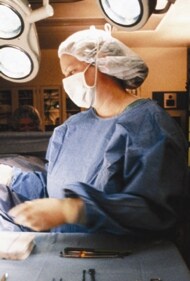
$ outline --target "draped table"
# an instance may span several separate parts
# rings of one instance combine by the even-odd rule
[[[120,237],[112,235],[96,234],[81,234],[41,233],[35,233],[34,241],[35,245],[30,255],[24,260],[0,260],[0,277],[6,272],[9,274],[8,281],[82,281],[92,281],[90,274],[88,273],[89,269],[95,269],[95,281],[184,281],[190,281],[190,273],[177,248],[172,242],[163,240],[154,240],[140,241],[136,239],[131,239],[127,237]],[[86,258],[61,257],[59,252],[63,252],[66,247],[92,248],[96,250],[107,250],[111,251],[130,252],[130,254],[124,257]],[[85,275],[82,273],[86,271]]]

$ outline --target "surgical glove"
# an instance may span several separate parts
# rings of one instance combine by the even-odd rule
[[[12,178],[13,172],[13,167],[7,165],[1,164],[0,165],[0,184],[2,184],[8,186],[9,186],[10,183]]]

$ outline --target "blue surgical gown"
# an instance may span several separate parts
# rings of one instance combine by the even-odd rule
[[[178,200],[185,190],[187,177],[187,144],[183,133],[176,122],[161,108],[153,101],[149,99],[143,99],[135,102],[119,115],[111,118],[99,118],[93,108],[75,115],[70,118],[63,124],[55,129],[50,141],[47,152],[47,186],[45,176],[39,173],[23,173],[16,169],[11,189],[18,191],[17,189],[28,190],[30,185],[34,185],[39,194],[43,194],[42,190],[47,188],[48,196],[56,198],[73,197],[80,197],[85,201],[86,221],[84,226],[76,225],[66,225],[58,227],[58,231],[72,231],[107,232],[116,234],[139,233],[163,233],[173,228],[179,220],[178,207]]]

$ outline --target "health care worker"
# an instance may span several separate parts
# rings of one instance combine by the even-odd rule
[[[46,230],[68,232],[106,232],[120,235],[130,233],[137,235],[161,235],[170,232],[179,223],[179,203],[184,193],[187,179],[186,142],[182,131],[166,112],[153,101],[130,94],[126,89],[135,89],[142,84],[148,73],[148,68],[141,58],[121,42],[112,37],[110,30],[107,26],[105,31],[93,28],[75,33],[61,43],[58,52],[62,71],[64,76],[63,85],[65,90],[74,103],[79,106],[88,109],[71,117],[55,129],[51,138],[47,153],[47,175],[39,172],[24,173],[18,169],[10,167],[6,178],[11,190],[26,197],[26,202],[11,209],[9,213],[14,219],[15,223],[40,231]],[[35,188],[35,197],[31,190]],[[37,197],[49,197],[41,199]]]

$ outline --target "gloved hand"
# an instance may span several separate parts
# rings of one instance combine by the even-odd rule
[[[0,164],[0,184],[2,184],[8,186],[9,186],[10,183],[12,178],[13,172],[13,167],[12,167],[8,165]]]

